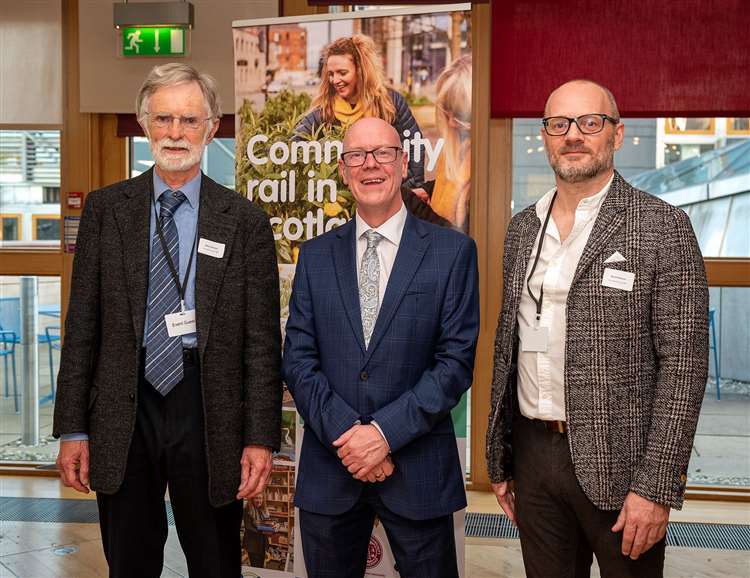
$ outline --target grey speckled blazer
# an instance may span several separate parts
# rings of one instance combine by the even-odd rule
[[[149,211],[154,179],[150,170],[137,177],[93,192],[87,196],[79,231],[58,381],[53,430],[54,435],[86,431],[90,439],[90,477],[93,490],[114,494],[121,486],[136,418],[137,391],[149,272]],[[211,502],[215,507],[234,501],[240,478],[240,458],[244,445],[259,444],[279,448],[281,395],[278,271],[271,228],[266,214],[241,196],[202,175],[198,226],[199,236],[226,245],[223,259],[197,253],[196,308]]]
[[[616,173],[578,265],[567,301],[567,336],[565,360],[565,395],[569,445],[576,476],[584,492],[595,506],[607,510],[620,509],[629,490],[658,503],[681,508],[689,459],[707,377],[708,357],[708,291],[702,257],[688,218],[683,211],[630,186]],[[506,234],[504,258],[504,295],[495,344],[492,395],[486,451],[490,479],[494,482],[512,479],[512,418],[516,402],[517,315],[532,248],[541,225],[533,206],[514,216]],[[632,293],[600,285],[605,266],[636,273]],[[603,263],[617,250],[627,259],[618,263]]]

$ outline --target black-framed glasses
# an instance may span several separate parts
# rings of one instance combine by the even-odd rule
[[[599,113],[582,115],[577,117],[554,116],[542,119],[542,123],[547,134],[551,136],[561,136],[566,135],[569,130],[572,123],[575,123],[581,133],[589,135],[598,133],[602,131],[607,120],[617,125],[620,120],[605,114]]]
[[[164,113],[146,113],[150,122],[154,127],[161,128],[167,128],[172,127],[175,120],[177,120],[184,130],[195,131],[201,128],[206,121],[210,119],[210,117],[203,118],[195,116],[175,116]]]
[[[371,154],[376,162],[380,164],[387,164],[392,163],[397,160],[399,153],[403,150],[399,146],[383,146],[377,148],[368,150],[360,149],[355,149],[342,153],[341,157],[345,166],[350,167],[358,167],[364,165],[369,154]]]

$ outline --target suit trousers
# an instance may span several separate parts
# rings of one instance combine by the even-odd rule
[[[401,578],[458,578],[455,540],[452,515],[425,520],[411,520],[395,514],[385,506],[372,485],[367,484],[360,498],[352,509],[340,515],[326,515],[300,510],[300,527],[306,570],[309,578],[363,578],[367,567],[370,538],[376,516],[383,525],[396,562],[396,567]]]
[[[110,495],[98,493],[97,497],[104,552],[113,578],[155,578],[161,576],[168,525],[165,504],[165,491],[168,487],[178,537],[187,561],[190,576],[237,578],[241,572],[240,526],[242,514],[242,501],[237,501],[216,509],[209,503],[207,462],[205,449],[203,407],[199,366],[185,354],[184,379],[164,397],[145,380],[141,366],[136,422],[123,481],[119,491]]]
[[[620,512],[601,510],[592,504],[579,485],[571,459],[567,435],[547,430],[544,423],[517,415],[514,420],[512,431],[513,463],[515,486],[515,507],[526,574],[530,578],[586,578],[590,576],[593,554],[596,556],[602,578],[661,578],[663,574],[665,538],[635,560],[621,554],[622,532],[615,533],[611,531]]]

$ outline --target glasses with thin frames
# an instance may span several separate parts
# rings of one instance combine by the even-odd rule
[[[611,122],[615,125],[619,124],[619,119],[614,118],[606,114],[598,113],[573,117],[555,116],[542,119],[542,123],[547,134],[551,136],[562,136],[567,134],[572,124],[575,123],[581,133],[589,135],[598,133],[602,131],[607,120]]]
[[[360,149],[356,149],[344,152],[341,156],[345,166],[350,167],[358,167],[364,165],[369,154],[372,154],[375,161],[379,164],[390,164],[397,160],[399,153],[403,150],[399,146],[384,146],[368,150]]]
[[[150,114],[152,113],[147,113],[150,123],[157,128],[171,128],[176,120],[177,120],[183,129],[189,131],[198,131],[210,117],[203,118],[195,116],[176,116],[160,113]]]

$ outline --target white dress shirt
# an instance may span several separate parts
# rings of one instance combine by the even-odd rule
[[[356,226],[356,252],[357,278],[359,279],[360,270],[363,256],[367,247],[367,240],[364,234],[369,230],[374,230],[384,237],[376,247],[380,268],[379,276],[378,305],[378,313],[381,306],[389,278],[394,264],[406,221],[407,213],[406,206],[402,203],[400,210],[392,216],[380,226],[376,228],[372,228],[362,219],[358,213],[355,214]]]
[[[370,230],[374,230],[384,237],[376,247],[379,263],[379,279],[377,312],[380,310],[387,285],[396,257],[407,217],[406,206],[402,203],[399,211],[392,216],[377,228],[370,227],[361,217],[359,213],[355,213],[356,233],[356,253],[357,279],[359,275],[363,256],[367,247],[367,241],[365,233]],[[379,432],[389,447],[390,453],[390,445],[381,428],[377,422],[373,421],[371,423]]]
[[[518,391],[519,407],[522,415],[534,419],[566,421],[564,380],[567,315],[566,304],[569,290],[579,261],[590,235],[601,206],[612,182],[611,177],[602,190],[595,195],[582,199],[577,206],[574,224],[568,237],[562,243],[558,229],[553,218],[549,219],[541,254],[530,282],[531,289],[538,300],[543,282],[543,304],[539,326],[548,330],[547,351],[524,351],[523,336],[528,329],[536,326],[536,304],[529,294],[525,281],[518,313],[518,327],[521,338],[518,355]],[[555,189],[551,189],[536,204],[536,213],[541,222],[545,220]],[[526,271],[528,277],[535,258],[539,241],[537,236]]]

